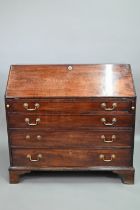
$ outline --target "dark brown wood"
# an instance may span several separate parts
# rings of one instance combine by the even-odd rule
[[[48,149],[50,150],[44,149],[12,149],[13,164],[17,166],[28,167],[41,167],[39,168],[48,167],[83,167],[102,166],[117,166],[124,167],[122,166],[128,167],[132,166],[131,155],[131,150],[129,149],[98,149],[94,150],[88,149],[82,149],[84,150],[77,148],[79,149],[66,149],[54,150]],[[31,160],[26,156],[30,155],[31,156]],[[101,155],[104,155],[104,157],[100,158]],[[115,155],[114,159],[111,155]],[[41,154],[41,156],[39,159],[39,154]]]
[[[73,69],[68,71],[68,65],[12,65],[9,77],[10,78],[8,84],[6,93],[6,97],[22,97],[26,98],[35,97],[33,98],[42,97],[91,97],[95,96],[102,97],[106,96],[121,97],[134,97],[135,93],[132,78],[130,69],[130,65],[121,65],[104,64],[100,65],[71,65]]]
[[[10,160],[9,179],[11,183],[18,183],[21,175],[31,171],[42,170],[48,171],[49,170],[109,170],[119,175],[122,179],[123,183],[134,184],[133,154],[135,121],[136,97],[130,65],[118,64],[103,64],[101,65],[15,65],[11,66],[5,96],[5,104],[7,120]]]
[[[17,114],[9,113],[8,116],[9,127],[12,128],[31,128],[35,129],[40,128],[57,128],[62,129],[66,128],[68,129],[83,128],[88,128],[92,129],[96,127],[105,128],[109,128],[122,127],[126,128],[128,127],[132,127],[134,119],[134,115],[39,115],[21,114]],[[101,121],[102,117],[106,119],[106,123],[111,123],[112,125],[106,125]],[[39,118],[40,120],[37,124],[38,125],[30,125],[32,124],[36,124],[36,120]],[[27,117],[29,119],[29,123],[24,121]],[[116,122],[113,124],[113,118],[116,118]]]
[[[87,131],[81,130],[75,130],[71,131],[67,130],[56,130],[56,129],[51,131],[45,130],[36,130],[31,129],[28,131],[24,129],[10,129],[9,131],[10,139],[10,143],[12,147],[19,147],[23,148],[27,147],[38,148],[77,148],[82,147],[89,148],[94,147],[92,148],[113,147],[132,147],[133,143],[133,135],[132,131],[128,130],[117,130],[109,131],[105,130],[95,131],[91,130]]]
[[[123,183],[126,184],[134,184],[134,178],[135,170],[134,169],[130,169],[128,170],[114,170],[113,172],[117,174],[121,177]]]
[[[27,167],[10,167],[9,172],[9,180],[11,184],[15,184],[19,183],[20,179],[21,176],[25,174],[30,173],[32,171],[67,171],[102,171],[110,171],[110,167],[106,166],[98,166],[96,167],[61,167],[49,167],[45,168],[31,167],[27,170]],[[122,167],[113,167],[112,165],[111,169],[115,174],[119,175],[121,179],[124,184],[134,184],[134,177],[135,171],[133,167],[123,167],[123,169],[122,171]]]
[[[21,175],[23,175],[27,173],[31,173],[30,172],[29,170],[15,170],[9,169],[9,180],[11,184],[15,184],[19,183]]]
[[[7,108],[7,112],[21,112],[30,113],[30,111],[28,111],[28,108],[30,109],[34,109],[37,102],[39,105],[39,107],[31,112],[33,114],[46,113],[46,114],[53,113],[70,113],[74,114],[81,113],[92,113],[97,111],[103,112],[103,114],[105,114],[109,112],[108,110],[107,112],[103,106],[102,108],[102,103],[106,103],[107,108],[108,107],[112,107],[113,103],[116,103],[117,105],[114,110],[110,112],[115,114],[118,112],[116,111],[121,111],[126,114],[128,112],[132,113],[132,108],[131,110],[132,104],[132,99],[124,98],[119,98],[113,99],[115,98],[110,98],[110,100],[107,98],[93,98],[73,99],[53,99],[47,98],[49,99],[11,99],[7,99],[6,102],[10,106]],[[27,105],[28,103],[28,107],[29,108],[24,107],[25,102]]]

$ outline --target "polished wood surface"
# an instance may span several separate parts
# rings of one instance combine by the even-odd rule
[[[24,98],[34,97],[32,98],[41,97],[45,98],[48,97],[112,97],[110,96],[117,97],[135,97],[135,92],[133,84],[132,77],[130,69],[130,65],[100,64],[102,65],[71,65],[73,70],[68,70],[69,65],[12,65],[7,86],[6,97],[17,97]]]
[[[103,150],[93,150],[87,149],[89,150],[83,149],[85,150],[78,149],[77,151],[76,149],[70,150],[72,149],[66,150],[52,150],[36,149],[38,150],[32,149],[14,149],[12,150],[13,160],[13,164],[17,166],[44,167],[74,167],[80,167],[101,166],[123,166],[127,167],[132,166],[131,151],[128,149],[123,150],[119,149],[111,150],[107,149]],[[104,159],[100,159],[100,155],[104,155]],[[114,159],[110,159],[112,155],[116,155]],[[39,160],[38,156],[40,153],[42,157]],[[29,155],[31,156],[31,160],[26,157]]]
[[[63,128],[70,129],[77,129],[81,128],[85,129],[87,128],[92,129],[97,127],[104,128],[125,127],[123,128],[132,127],[133,125],[134,119],[134,115],[41,115],[19,114],[17,115],[13,114],[9,114],[8,116],[8,120],[10,128],[35,128],[33,129],[42,128],[50,129],[52,128],[65,129]],[[106,122],[102,122],[103,117],[105,120],[106,118]],[[112,123],[114,118],[116,119],[116,122]],[[28,122],[26,122],[26,119],[28,119]],[[37,122],[38,118],[40,120]]]
[[[42,99],[44,100],[38,99],[6,99],[6,104],[10,105],[9,106],[8,109],[6,106],[7,112],[23,112],[27,113],[37,114],[45,112],[45,114],[54,113],[82,113],[93,113],[97,111],[108,113],[112,113],[117,114],[117,111],[120,111],[128,113],[133,113],[133,111],[131,108],[133,105],[132,99],[128,98],[89,98],[69,99],[52,99],[48,98],[50,99]],[[39,105],[36,107],[37,103]],[[113,110],[108,110],[109,108]],[[116,106],[113,105],[115,104]]]
[[[133,132],[129,130],[114,130],[110,131],[104,130],[100,130],[100,132],[96,130],[90,130],[86,131],[82,130],[51,130],[52,131],[44,130],[37,130],[29,129],[31,130],[27,131],[24,129],[10,129],[9,132],[10,139],[10,143],[12,147],[23,148],[76,148],[81,148],[86,147],[84,148],[89,148],[94,147],[92,148],[113,147],[121,147],[119,148],[125,147],[129,148],[132,147],[133,143],[132,138],[133,140]]]
[[[134,183],[133,151],[134,147],[134,136],[136,103],[136,98],[130,65],[123,65],[104,64],[100,65],[13,65],[10,70],[5,97],[5,103],[7,122],[10,158],[9,178],[11,183],[18,183],[21,175],[32,171],[41,170],[110,170],[117,174],[121,177],[123,183],[130,184]]]

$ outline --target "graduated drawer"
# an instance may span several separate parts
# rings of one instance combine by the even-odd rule
[[[82,167],[103,166],[131,166],[132,162],[132,151],[129,149],[116,149],[108,150],[110,149],[102,150],[75,150],[70,150],[65,149],[61,150],[56,150],[34,149],[13,149],[12,152],[12,160],[13,166],[17,166],[36,167],[42,168],[49,167]]]
[[[103,131],[105,130],[99,131],[68,131],[59,131],[53,130],[55,131],[37,130],[38,131],[32,130],[21,130],[15,129],[13,130],[9,130],[9,137],[11,146],[16,147],[28,147],[45,148],[43,147],[50,148],[60,148],[83,147],[87,148],[94,147],[131,147],[133,144],[133,132],[129,131]]]
[[[61,129],[65,128],[69,129],[73,128],[77,129],[78,128],[88,128],[99,127],[103,128],[120,127],[132,127],[134,122],[134,115],[39,115],[19,114],[10,113],[9,115],[8,113],[8,124],[10,128],[49,128],[47,129],[54,128]]]
[[[108,99],[110,98],[96,100],[98,99],[87,99],[83,98],[85,99],[48,99],[41,100],[25,99],[20,99],[14,100],[6,99],[6,108],[8,112],[19,112],[34,113],[38,113],[41,111],[49,113],[55,113],[59,112],[64,113],[88,113],[96,111],[104,111],[108,112],[117,111],[124,111],[131,112],[132,110],[133,102],[134,104],[133,100],[120,98],[122,99],[118,100],[120,99]]]

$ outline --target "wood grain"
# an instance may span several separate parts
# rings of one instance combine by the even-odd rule
[[[116,115],[118,116],[112,115],[44,115],[16,114],[9,114],[8,117],[9,127],[12,128],[35,128],[33,129],[41,128],[45,128],[52,129],[50,128],[65,129],[63,128],[72,129],[81,128],[85,129],[87,128],[92,129],[96,127],[106,128],[123,127],[132,127],[134,119],[134,115]],[[117,120],[113,125],[109,126],[105,125],[100,119],[105,118],[107,123],[111,123],[112,125],[113,119],[114,117]],[[37,119],[39,118],[41,122],[38,122],[36,126],[29,125],[24,119],[28,118],[30,124],[35,124]]]
[[[10,70],[5,97],[5,103],[7,122],[10,160],[9,177],[10,183],[18,183],[21,175],[32,171],[41,170],[107,170],[113,171],[121,177],[123,183],[134,184],[134,172],[133,161],[134,139],[135,118],[136,108],[136,97],[130,65],[120,64],[103,64],[101,65],[71,65],[70,69],[68,65],[12,65]],[[113,118],[117,120],[113,124]],[[104,118],[105,122],[100,120]]]
[[[132,77],[130,69],[130,65],[125,65],[104,64],[100,65],[72,65],[73,70],[69,71],[68,69],[68,65],[12,65],[7,86],[6,97],[10,97],[14,98],[16,97],[25,98],[48,97],[97,97],[95,96],[102,97],[112,97],[110,96],[117,97],[135,97],[135,92],[133,84]]]
[[[56,150],[36,149],[12,149],[13,163],[13,164],[17,166],[38,167],[80,167],[101,166],[124,166],[129,167],[127,166],[132,166],[131,151],[132,150],[127,149],[123,150],[115,149],[116,150],[111,149],[111,150],[107,149],[97,150],[85,150],[87,149],[82,150],[78,149],[79,150],[63,150]],[[30,154],[32,158],[33,159],[37,159],[38,154],[42,154],[42,158],[38,161],[32,163],[27,157],[28,154]],[[116,158],[109,162],[107,162],[103,161],[100,157],[101,154],[105,155],[105,159],[110,159],[112,154],[115,154]]]
[[[52,113],[91,113],[101,111],[99,112],[106,113],[112,113],[117,114],[118,110],[126,113],[133,113],[133,110],[130,108],[134,105],[132,103],[133,99],[129,98],[95,98],[65,99],[47,99],[6,99],[6,105],[9,105],[8,109],[6,106],[7,112],[22,112],[35,114],[38,113],[47,113],[45,114]],[[31,109],[35,109],[35,103],[39,104],[39,107],[35,110],[31,110],[33,111],[27,110],[24,106],[25,103],[28,104],[28,108]],[[114,103],[118,106],[113,109],[115,110],[105,110],[105,108],[112,108]],[[107,107],[102,107],[103,102],[104,104],[105,102],[106,106]]]

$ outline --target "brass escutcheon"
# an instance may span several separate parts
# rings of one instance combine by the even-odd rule
[[[72,70],[74,68],[72,66],[68,66],[68,70]]]

